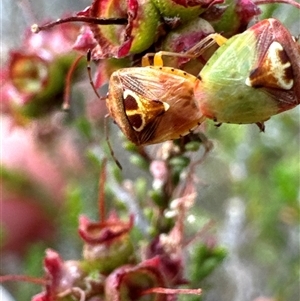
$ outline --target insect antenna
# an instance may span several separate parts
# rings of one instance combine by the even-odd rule
[[[97,97],[101,99],[102,98],[97,91],[97,90],[93,81],[91,73],[91,50],[90,48],[87,52],[87,69],[89,80],[90,83]]]
[[[67,75],[65,91],[64,95],[63,110],[68,111],[70,107],[70,100],[71,80],[72,76],[79,62],[84,56],[85,55],[80,55],[74,62],[69,70]],[[104,100],[104,97],[99,95],[95,86],[94,82],[92,78],[91,69],[91,50],[89,49],[86,56],[87,60],[87,70],[90,84],[92,87],[96,95],[100,100]],[[118,167],[122,170],[122,167],[120,163],[115,156],[109,139],[107,123],[107,117],[109,117],[109,115],[108,114],[105,118],[104,125],[105,139],[109,148],[111,155],[115,162]]]
[[[109,133],[107,123],[107,118],[110,116],[108,115],[105,116],[104,125],[105,139],[109,148],[110,152],[111,155],[117,166],[122,170],[122,167],[120,163],[117,159],[114,154],[114,152],[109,139]],[[87,53],[87,69],[89,80],[90,83],[97,97],[102,100],[105,98],[103,97],[101,97],[98,92],[95,86],[94,82],[92,78],[91,69],[91,50],[89,49]]]
[[[122,170],[122,166],[118,160],[115,155],[109,139],[109,129],[107,125],[107,118],[111,116],[107,115],[105,116],[104,125],[104,129],[106,142],[109,148],[110,152],[111,155],[116,164],[119,168],[121,170]]]
[[[109,148],[110,152],[111,155],[117,166],[122,170],[122,167],[120,163],[115,156],[109,138],[109,133],[107,123],[107,118],[110,116],[108,115],[105,116],[104,125],[105,139]],[[90,48],[87,52],[87,69],[89,80],[90,83],[97,97],[102,100],[105,98],[103,97],[101,97],[98,92],[96,88],[92,77],[91,70],[91,51]]]

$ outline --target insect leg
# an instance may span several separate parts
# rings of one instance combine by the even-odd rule
[[[180,53],[165,51],[160,51],[156,53],[149,53],[145,55],[142,59],[142,65],[143,67],[152,65],[150,63],[149,57],[153,57],[153,65],[156,66],[164,66],[162,56],[180,57],[189,58],[193,58],[196,56],[189,54],[184,53]]]
[[[110,115],[106,115],[104,121],[104,126],[105,138],[110,151],[110,153],[113,159],[120,170],[122,170],[122,166],[118,160],[115,155],[109,139],[109,129],[107,124],[107,120],[109,116]]]
[[[142,67],[150,66],[151,64],[149,59],[150,57],[155,55],[155,53],[148,53],[142,57]]]
[[[195,58],[200,56],[204,51],[212,46],[217,43],[220,46],[225,43],[227,39],[221,35],[216,33],[209,35],[203,39],[202,40],[187,51],[183,53],[179,53],[166,51],[160,51],[156,53],[149,53],[145,55],[142,59],[142,66],[150,66],[151,64],[149,58],[153,56],[153,65],[156,66],[164,66],[162,56],[180,57],[189,58]]]
[[[265,132],[265,126],[264,122],[257,122],[256,124],[260,130],[261,132]]]
[[[184,53],[188,55],[193,55],[193,59],[194,58],[198,57],[203,53],[209,48],[215,44],[216,44],[219,46],[223,45],[227,40],[227,38],[226,38],[221,35],[217,33],[214,33],[209,35],[203,39],[187,51]]]

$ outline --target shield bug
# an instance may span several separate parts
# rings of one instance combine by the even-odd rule
[[[199,103],[194,94],[194,88],[197,81],[200,81],[196,77],[181,70],[168,67],[163,67],[149,66],[147,67],[125,68],[114,72],[110,78],[109,91],[106,103],[111,116],[116,122],[127,137],[133,142],[138,145],[153,144],[168,140],[175,139],[187,134],[201,123],[205,118],[200,110]]]
[[[248,124],[255,123],[263,130],[263,122],[278,113],[291,109],[299,104],[300,96],[300,46],[285,27],[277,19],[268,19],[259,22],[244,32],[227,40],[218,34],[212,34],[212,38],[222,45],[212,56],[208,61],[197,77],[178,69],[160,66],[151,66],[121,69],[113,73],[110,79],[108,96],[106,102],[111,116],[130,140],[138,145],[158,143],[186,135],[204,120],[208,118],[220,123]],[[162,53],[154,56],[154,65],[161,61],[159,57],[163,54],[181,56],[185,54]],[[190,56],[191,52],[187,52],[185,56]]]
[[[300,46],[285,27],[277,19],[266,19],[254,25],[244,32],[229,39],[213,54],[198,76],[200,80],[195,83],[195,95],[199,102],[200,109],[205,116],[218,122],[241,124],[257,123],[262,125],[267,120],[274,115],[293,108],[299,104],[300,98]]]

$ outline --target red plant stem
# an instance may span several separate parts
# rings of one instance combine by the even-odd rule
[[[142,292],[141,295],[152,294],[152,293],[167,294],[188,294],[197,295],[201,295],[202,291],[201,289],[173,289],[169,288],[157,287],[158,288],[154,288],[148,289]]]
[[[300,9],[300,3],[295,2],[297,1],[289,0],[255,0],[254,2],[256,5],[269,4],[281,3],[288,4],[294,6],[299,9]]]
[[[62,106],[63,110],[69,110],[70,106],[70,98],[71,82],[72,76],[81,59],[85,56],[83,55],[79,55],[73,63],[68,71],[66,78],[66,82],[65,86],[64,97],[63,105]]]
[[[63,292],[58,294],[57,296],[60,300],[60,298],[64,298],[70,295],[71,296],[79,296],[79,301],[85,301],[86,299],[86,295],[84,291],[80,288],[78,287],[74,287],[70,289],[68,289]]]
[[[8,281],[19,281],[28,282],[40,285],[46,285],[47,281],[45,279],[41,278],[37,278],[24,275],[2,275],[4,276],[0,276],[0,283]]]
[[[105,159],[103,159],[101,171],[99,179],[99,201],[98,199],[99,207],[99,214],[100,222],[104,222],[105,220],[105,194],[104,192],[106,180],[106,166],[107,160]]]
[[[37,33],[41,31],[42,30],[47,30],[57,25],[65,23],[74,22],[81,22],[93,24],[104,25],[126,25],[128,22],[127,18],[113,18],[105,19],[92,17],[80,16],[74,16],[66,18],[63,19],[59,19],[53,22],[48,23],[44,25],[38,26],[40,25],[34,24],[32,25],[31,29],[33,33]]]
[[[215,224],[216,223],[212,220],[209,220],[201,229],[201,230],[196,233],[193,238],[188,240],[185,242],[183,247],[185,248],[201,238],[205,237],[208,233],[209,235],[209,231]]]

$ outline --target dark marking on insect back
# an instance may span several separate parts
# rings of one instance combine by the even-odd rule
[[[277,50],[277,54],[282,64],[285,64],[290,61],[287,55],[285,50],[283,49],[281,50]]]
[[[126,111],[136,110],[138,109],[138,105],[135,98],[132,95],[128,95],[124,100],[124,106]]]
[[[288,66],[290,67],[285,68],[285,80],[287,83],[292,80],[294,79],[293,71],[292,66]]]
[[[294,79],[293,71],[292,66],[292,64],[291,64],[288,56],[285,50],[283,49],[284,50],[277,51],[277,54],[283,66],[284,65],[287,63],[290,63],[288,67],[285,67],[284,71],[286,80],[286,82],[290,82],[289,81]]]
[[[136,114],[128,116],[127,117],[129,121],[129,122],[133,128],[137,130],[140,129],[143,124],[143,122],[142,118],[140,114]]]

